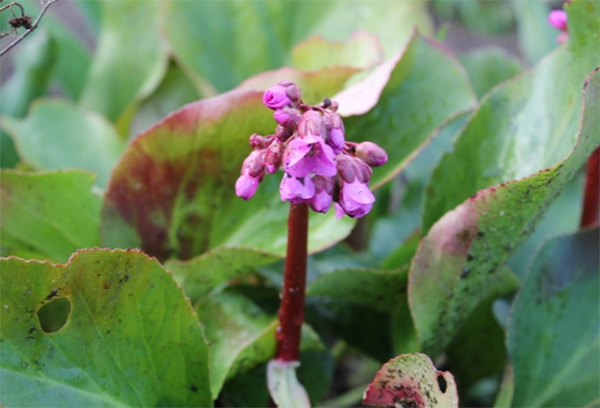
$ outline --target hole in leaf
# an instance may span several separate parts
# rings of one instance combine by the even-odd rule
[[[444,394],[447,388],[447,383],[444,377],[441,373],[438,373],[437,376],[437,381],[441,392]]]
[[[37,311],[37,315],[43,332],[48,333],[58,332],[67,322],[71,309],[70,301],[66,298],[62,297],[51,301],[41,306]]]

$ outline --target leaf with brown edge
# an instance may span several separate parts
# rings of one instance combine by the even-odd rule
[[[458,397],[453,376],[450,372],[438,372],[427,354],[413,353],[401,355],[384,364],[373,381],[368,387],[364,394],[362,403],[368,406],[430,408],[447,408],[458,407]]]
[[[117,406],[160,407],[211,406],[209,375],[209,345],[204,341],[203,330],[189,302],[168,272],[155,260],[137,250],[119,250],[93,249],[75,252],[66,265],[24,260],[12,257],[1,259],[0,310],[0,339],[1,381],[0,404],[9,407],[39,407],[43,406],[78,407]],[[67,303],[68,309],[57,326],[48,329],[47,321],[56,322],[58,302]],[[42,311],[54,308],[53,320],[43,316]]]
[[[110,247],[141,247],[145,252],[162,260],[172,257],[187,260],[219,246],[243,246],[257,249],[280,256],[284,255],[287,239],[288,204],[280,201],[278,189],[282,173],[267,176],[252,199],[245,201],[235,195],[235,181],[239,176],[242,163],[251,150],[248,143],[249,136],[254,133],[266,135],[273,132],[276,124],[269,109],[263,106],[261,92],[237,90],[187,105],[135,139],[130,145],[114,170],[104,199],[101,220],[101,230],[104,244]],[[350,219],[337,220],[332,211],[327,215],[311,213],[309,231],[309,251],[313,252],[331,246],[348,235],[355,221]]]
[[[488,96],[466,126],[456,143],[454,152],[444,157],[432,177],[430,188],[435,187],[435,194],[425,206],[424,221],[425,226],[435,218],[428,209],[434,199],[438,206],[435,211],[444,212],[449,205],[467,192],[472,196],[444,215],[432,226],[418,248],[409,273],[409,302],[422,349],[431,355],[437,355],[445,348],[469,315],[497,282],[501,267],[515,250],[530,234],[548,207],[562,191],[599,143],[600,75],[597,68],[585,77],[584,66],[596,63],[593,53],[597,48],[597,38],[575,36],[569,47],[559,49],[523,75],[496,88]],[[588,7],[597,7],[597,3],[573,0],[567,9],[574,21],[580,21],[583,30],[598,26],[598,13],[588,13]],[[554,81],[565,92],[548,99],[548,81]],[[492,167],[499,172],[493,176],[481,171]],[[534,150],[515,146],[536,142]],[[536,172],[536,166],[541,164],[548,166]]]
[[[249,90],[265,90],[282,80],[290,80],[295,82],[302,90],[302,99],[305,103],[314,104],[318,104],[325,98],[330,98],[340,90],[341,90],[348,79],[354,74],[361,71],[358,67],[344,67],[336,66],[323,68],[317,71],[311,72],[289,67],[284,67],[276,70],[264,72],[248,79],[241,83],[236,89]]]

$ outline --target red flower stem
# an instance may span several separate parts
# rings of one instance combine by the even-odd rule
[[[600,147],[598,147],[589,158],[587,164],[586,179],[582,214],[580,226],[582,228],[598,225],[599,222],[598,215],[600,203],[600,193],[599,189],[600,185]]]
[[[277,343],[276,358],[283,361],[299,361],[299,349],[301,334],[301,327],[304,320],[304,308],[307,262],[308,220],[308,203],[290,204],[290,209],[288,223],[288,240],[281,303],[278,314],[279,324],[276,335]]]

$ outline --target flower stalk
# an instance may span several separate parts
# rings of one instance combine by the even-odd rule
[[[599,224],[599,220],[598,216],[600,203],[600,147],[598,147],[589,158],[587,163],[585,187],[584,193],[583,208],[580,226],[582,228],[591,227]]]
[[[288,222],[288,241],[284,272],[284,277],[280,308],[278,314],[280,324],[276,332],[277,346],[275,358],[284,361],[298,361],[302,324],[304,320],[304,306],[307,264],[308,218],[308,203],[297,204],[291,203]]]

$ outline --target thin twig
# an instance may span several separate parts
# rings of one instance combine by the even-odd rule
[[[37,18],[31,25],[31,27],[24,32],[5,48],[0,51],[0,58],[20,42],[33,31],[37,28],[39,22],[43,16],[46,12],[50,5],[58,1],[59,0],[50,0],[44,4]]]

